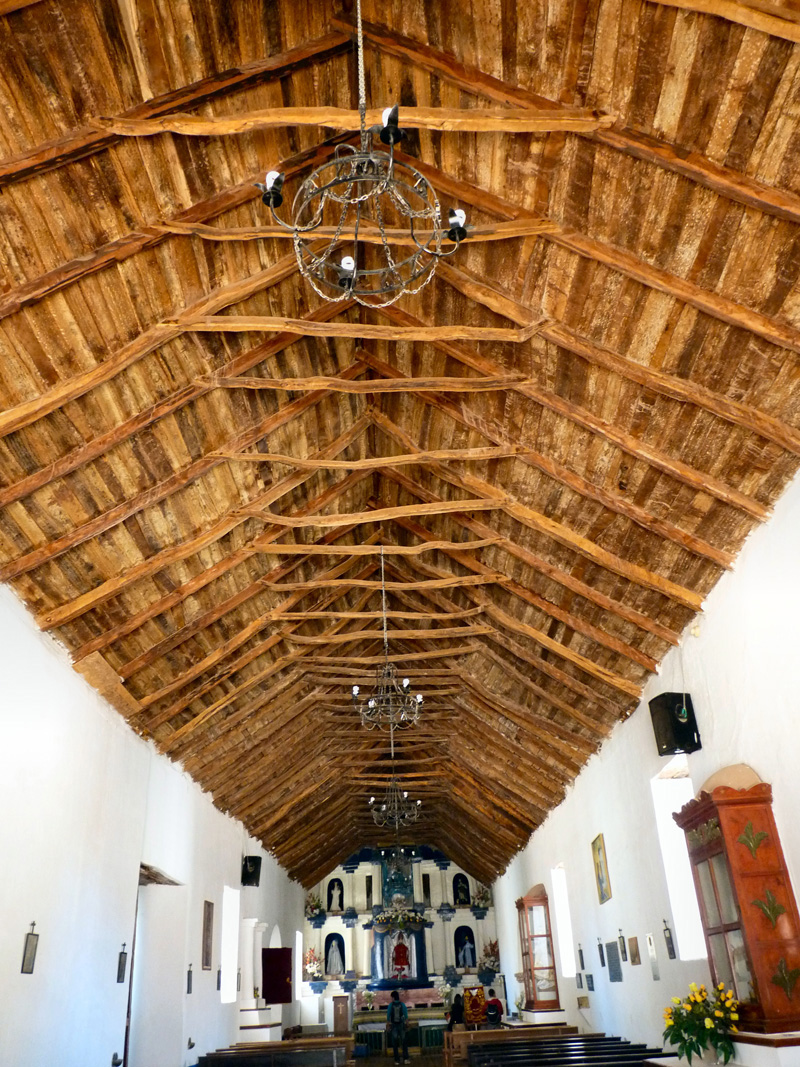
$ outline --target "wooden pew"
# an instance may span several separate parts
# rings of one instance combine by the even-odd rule
[[[668,1055],[659,1049],[653,1049],[641,1043],[633,1044],[627,1041],[603,1036],[585,1037],[572,1036],[559,1039],[534,1040],[517,1042],[512,1045],[504,1042],[487,1043],[469,1048],[468,1055],[470,1067],[568,1067],[634,1067],[642,1064],[645,1059],[651,1059]]]
[[[327,1036],[299,1038],[277,1042],[240,1042],[228,1048],[208,1053],[198,1058],[198,1067],[335,1067],[346,1067],[353,1064],[355,1039],[351,1036]]]
[[[499,1042],[510,1044],[519,1041],[544,1039],[562,1036],[578,1035],[578,1027],[566,1024],[532,1024],[528,1026],[516,1026],[509,1028],[487,1030],[455,1030],[446,1032],[444,1036],[444,1067],[460,1067],[468,1062],[468,1050],[471,1046]]]

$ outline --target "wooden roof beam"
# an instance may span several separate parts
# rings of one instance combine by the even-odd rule
[[[519,344],[528,341],[540,327],[538,319],[521,328],[488,327],[465,325],[421,326],[405,328],[392,325],[379,325],[367,323],[312,322],[308,319],[274,316],[214,315],[195,315],[188,327],[194,332],[237,333],[242,332],[292,332],[300,336],[316,336],[355,339],[370,339],[397,342],[442,340],[487,341]],[[177,329],[179,322],[170,320],[163,324],[164,330]],[[0,420],[0,432],[4,426]]]
[[[652,620],[641,613],[620,602],[611,599],[570,574],[504,537],[500,537],[498,543],[499,548],[574,593],[627,621],[637,627],[653,634],[673,645],[678,645],[679,635],[656,620]],[[488,539],[499,536],[491,527],[466,515],[458,515],[454,518],[464,529]],[[485,420],[479,419],[473,424],[464,420],[463,424],[482,433],[489,434],[489,425],[484,425]],[[463,550],[469,550],[473,543],[468,541],[463,544]],[[493,432],[501,433],[500,427],[491,423]],[[421,398],[427,402],[427,397],[424,393]],[[386,420],[387,427],[390,420]]]
[[[123,138],[146,138],[167,133],[188,137],[226,137],[254,131],[292,127],[316,127],[356,133],[360,127],[360,111],[316,104],[312,106],[290,106],[232,113],[218,116],[175,115],[149,118],[120,117],[92,119],[91,126]],[[421,129],[445,132],[469,132],[506,134],[562,132],[589,132],[614,125],[614,117],[588,108],[570,108],[558,105],[549,112],[544,110],[501,108],[452,108],[409,105],[400,109],[402,129]],[[371,108],[366,111],[366,126],[382,125],[382,108]]]
[[[780,16],[781,8],[776,4],[770,5],[772,13],[763,9],[759,10],[757,5],[737,0],[647,0],[651,2],[700,14],[714,16],[762,33],[795,43],[800,43],[800,27],[796,18],[797,12],[787,9],[788,18]]]
[[[137,104],[121,113],[119,119],[151,119],[157,116],[198,107],[218,97],[284,78],[312,63],[318,63],[350,51],[351,42],[348,34],[334,30],[321,37],[281,53],[224,71]],[[57,139],[37,146],[22,155],[0,162],[0,188],[90,156],[117,143],[121,139],[107,129],[90,123]],[[36,0],[2,0],[0,13],[28,5]]]
[[[272,624],[259,618],[248,626],[239,630],[232,638],[217,647],[172,682],[142,698],[139,704],[145,709],[162,700],[176,691],[185,689],[187,683],[216,667],[220,667],[242,645],[250,641],[262,629]],[[154,728],[153,721],[159,725],[173,717],[207,692],[289,637],[302,623],[291,623],[227,664],[221,674],[217,673],[196,691],[183,692],[180,697],[148,724],[148,728]],[[330,570],[334,576],[344,572],[356,561],[347,560]],[[211,706],[216,712],[229,703],[233,695],[228,694]],[[323,603],[334,603],[343,594],[340,590],[323,599]],[[328,629],[330,633],[336,633],[345,621],[341,620]],[[248,690],[255,682],[251,677],[244,684]],[[370,564],[364,569],[368,574],[375,569],[375,564]],[[289,652],[285,658],[289,662],[298,656]],[[208,708],[202,713],[206,721]],[[273,669],[274,664],[270,664],[267,670]]]
[[[589,687],[561,671],[548,662],[530,653],[520,654],[520,647],[503,635],[496,633],[489,635],[490,640],[496,641],[505,647],[505,641],[513,655],[529,666],[541,665],[541,669],[556,681],[577,693],[604,712],[616,718],[618,713],[617,705],[608,701],[594,688]],[[559,702],[559,708],[566,716],[598,737],[606,737],[610,732],[609,728],[578,711],[566,702]],[[425,597],[442,607],[456,606],[440,593],[427,592],[414,594]],[[482,646],[478,646],[477,651],[481,655]],[[401,594],[401,600],[409,600]]]
[[[717,293],[707,290],[692,282],[647,263],[628,251],[583,235],[574,230],[560,226],[542,231],[541,238],[609,267],[637,281],[647,287],[663,293],[731,326],[753,333],[772,344],[795,353],[800,353],[800,330]],[[528,217],[535,220],[538,216],[473,185],[414,158],[413,166],[441,192],[486,211],[513,218]],[[395,154],[402,163],[412,161],[402,153]]]
[[[183,387],[165,396],[157,403],[117,425],[111,430],[94,438],[64,454],[61,458],[0,490],[0,507],[5,507],[55,480],[61,478],[127,441],[130,437],[167,416],[172,414],[211,391],[214,387],[210,377]],[[245,351],[224,365],[221,372],[229,376],[244,372],[265,361],[272,358],[297,341],[296,335],[284,333]],[[341,305],[326,303],[309,313],[309,317],[319,320],[346,312],[353,304],[346,302]]]
[[[733,399],[689,379],[665,372],[614,352],[582,336],[564,324],[548,319],[538,331],[539,336],[589,363],[611,371],[621,377],[679,402],[689,403],[730,423],[755,433],[796,454],[800,454],[800,431],[781,420],[762,411],[756,407]],[[531,311],[464,267],[456,268],[447,260],[438,265],[439,276],[468,297],[514,321],[528,321]],[[529,388],[532,383],[521,383],[511,388]]]
[[[617,126],[579,135],[682,176],[726,198],[763,212],[795,223],[800,222],[800,196],[765,184],[731,168],[718,165],[696,152],[688,153],[667,142],[650,137],[626,127]],[[557,102],[535,94],[522,87],[503,81],[461,62],[456,58],[383,26],[365,22],[363,28],[365,44],[385,54],[396,56],[457,86],[470,95],[480,95],[503,105],[549,110],[559,106]],[[340,14],[331,19],[332,27],[353,35],[354,24]]]
[[[69,615],[73,618],[100,605],[135,582],[153,576],[172,564],[195,554],[228,534],[244,521],[229,513],[201,535],[161,550],[73,601],[38,617],[37,621],[42,628],[50,628]],[[164,596],[152,602],[136,614],[113,626],[102,635],[87,642],[74,653],[75,660],[99,648],[103,648],[136,629],[150,619],[169,610],[252,555],[259,553],[263,546],[283,535],[283,529],[276,528],[263,532],[244,546]],[[366,420],[357,419],[352,425],[317,454],[336,454],[358,437],[366,425]],[[304,483],[308,479],[300,474],[279,480],[257,499],[268,502]],[[311,506],[324,506],[331,493],[340,491],[340,485],[330,487],[310,502]],[[355,472],[344,480],[353,486],[365,475],[361,472]],[[321,539],[340,537],[347,533],[346,529],[332,532]]]
[[[268,267],[250,276],[217,288],[185,308],[169,320],[151,325],[130,342],[114,352],[90,369],[68,377],[36,397],[13,406],[0,413],[0,436],[4,436],[31,424],[68,403],[78,399],[97,387],[112,380],[117,375],[163,345],[189,331],[189,322],[199,315],[221,310],[283,281],[297,272],[297,263],[294,255],[287,255]],[[315,325],[308,321],[309,329]]]
[[[443,466],[434,468],[441,479],[459,488],[472,487],[467,491],[474,491],[478,484],[487,499],[494,499],[499,509],[518,522],[588,559],[593,563],[622,577],[635,584],[654,591],[693,611],[699,611],[702,605],[702,597],[670,580],[637,564],[632,563],[603,548],[560,523],[515,500],[512,496],[497,489],[489,483],[468,474],[460,475]],[[376,422],[408,446],[412,439],[388,419],[376,413]],[[383,475],[410,489],[415,483],[401,472],[387,469]],[[469,509],[464,507],[463,512],[468,513]],[[435,494],[429,494],[437,501]]]
[[[175,472],[167,478],[55,539],[30,550],[0,567],[0,581],[6,581],[54,559],[80,544],[105,532],[138,512],[153,506],[202,477],[225,461],[212,455],[206,455]],[[309,393],[285,405],[256,424],[240,431],[228,439],[229,446],[235,448],[250,445],[289,422],[300,413],[326,397],[326,393]],[[344,376],[356,375],[362,371],[365,364],[357,362],[342,370]]]
[[[562,712],[568,720],[589,731],[592,736],[587,738],[528,707],[497,693],[491,696],[499,708],[502,704],[511,717],[522,714],[524,721],[520,725],[530,725],[535,729],[543,729],[550,735],[588,756],[597,751],[600,741],[611,732],[602,724],[595,724],[590,718],[582,722],[583,716],[577,716],[572,706],[553,697],[544,690],[527,681],[526,676],[517,671],[507,661],[503,661],[505,669],[517,680],[517,676],[525,681],[524,687],[539,700],[543,700],[556,710]],[[487,698],[488,690],[475,680],[475,672],[453,660],[449,669],[465,684],[470,687],[483,698]],[[439,594],[424,596],[438,604],[450,604],[448,600]],[[407,603],[416,603],[416,599],[402,594],[400,600]],[[482,645],[478,651],[478,656],[486,656],[486,648]],[[496,631],[493,637],[502,640]]]

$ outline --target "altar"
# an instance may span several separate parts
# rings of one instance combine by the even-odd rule
[[[433,925],[424,919],[424,906],[414,903],[411,859],[395,848],[388,858],[382,859],[383,908],[377,909],[372,919],[363,925],[373,933],[371,968],[372,979],[367,988],[374,990],[430,987],[424,929]]]

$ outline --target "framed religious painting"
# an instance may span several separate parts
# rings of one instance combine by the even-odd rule
[[[606,902],[612,897],[607,861],[607,856],[602,832],[592,842],[592,852],[597,891],[600,905]]]

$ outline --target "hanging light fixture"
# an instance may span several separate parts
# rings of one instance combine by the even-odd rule
[[[465,211],[451,208],[446,226],[442,224],[439,200],[427,179],[413,167],[394,159],[394,146],[403,138],[398,105],[384,110],[381,124],[367,129],[361,3],[357,0],[357,51],[360,125],[360,146],[338,145],[331,159],[313,171],[300,186],[293,200],[290,223],[280,218],[276,211],[283,203],[284,173],[271,169],[263,183],[256,183],[275,221],[294,235],[294,246],[299,269],[320,296],[332,302],[352,299],[366,306],[386,307],[406,294],[416,293],[432,280],[439,258],[453,255],[467,235]],[[323,246],[319,227],[331,227],[333,232]],[[376,135],[382,147],[375,147]]]
[[[382,546],[380,559],[384,657],[384,662],[376,673],[376,681],[371,693],[367,698],[359,701],[360,685],[352,685],[352,705],[360,715],[362,725],[369,729],[377,728],[392,731],[396,728],[403,728],[415,725],[418,721],[423,699],[421,694],[411,694],[410,679],[404,678],[398,683],[396,669],[389,659],[384,557]]]
[[[382,827],[388,826],[394,828],[398,837],[396,852],[400,855],[399,830],[418,821],[422,800],[412,801],[409,797],[408,792],[402,789],[395,771],[394,725],[390,729],[390,755],[392,774],[383,798],[379,800],[374,796],[370,797],[368,803],[375,825]]]
[[[419,817],[422,801],[418,800],[414,801],[410,799],[407,791],[403,790],[397,777],[393,775],[390,780],[383,798],[379,800],[373,796],[369,798],[368,804],[375,824],[381,827],[390,826],[398,831],[416,822]]]

